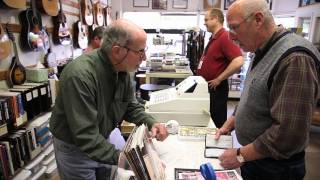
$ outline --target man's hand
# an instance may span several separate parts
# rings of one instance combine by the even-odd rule
[[[220,164],[223,168],[228,169],[233,169],[238,168],[242,165],[237,159],[237,150],[233,148],[234,149],[228,149],[225,151],[224,152],[219,158],[220,162],[221,160]]]
[[[151,130],[152,136],[152,137],[157,139],[158,141],[162,141],[167,138],[168,134],[167,130],[164,124],[156,123],[152,126]]]
[[[235,116],[233,115],[229,117],[221,128],[218,129],[216,133],[215,138],[217,140],[219,139],[221,135],[224,135],[229,134],[232,129],[233,129],[235,121]]]
[[[217,141],[219,139],[221,135],[225,135],[229,133],[229,131],[223,127],[222,127],[216,131],[215,138]]]
[[[215,90],[217,86],[221,83],[221,80],[218,78],[208,81],[208,85],[210,89],[214,89]]]

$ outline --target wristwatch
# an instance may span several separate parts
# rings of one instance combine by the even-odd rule
[[[237,154],[236,159],[237,157],[238,162],[243,163],[245,162],[245,160],[243,156],[242,156],[240,152],[240,148],[237,149]]]

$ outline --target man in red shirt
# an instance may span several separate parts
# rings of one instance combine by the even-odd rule
[[[212,33],[210,40],[204,51],[198,66],[197,75],[200,75],[205,78],[208,83],[210,95],[210,111],[211,117],[215,123],[216,127],[220,128],[227,119],[227,104],[229,88],[228,83],[228,77],[229,77],[236,72],[238,72],[243,64],[243,59],[241,51],[238,45],[234,44],[234,42],[229,38],[229,34],[223,27],[224,17],[223,13],[220,9],[212,8],[206,12],[205,19],[205,26],[207,27],[207,31]]]

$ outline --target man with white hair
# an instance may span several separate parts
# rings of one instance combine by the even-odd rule
[[[241,174],[244,179],[264,179],[268,180],[303,179],[305,175],[305,154],[304,150],[308,144],[310,123],[316,102],[319,97],[320,67],[320,54],[314,46],[305,39],[276,25],[265,0],[236,0],[229,8],[227,15],[227,20],[230,31],[230,37],[239,44],[243,51],[254,52],[255,56],[249,67],[240,101],[234,116],[230,117],[218,131],[216,138],[234,129],[242,148],[226,150],[219,158],[224,168],[237,168],[241,166]]]
[[[61,75],[59,83],[59,93],[50,120],[50,130],[54,137],[54,147],[56,160],[59,173],[60,179],[64,180],[87,179],[85,180],[107,179],[111,179],[111,165],[117,165],[121,151],[108,141],[111,131],[116,128],[119,121],[125,119],[138,125],[143,124],[147,124],[153,137],[162,141],[168,136],[167,130],[163,124],[158,123],[155,119],[145,112],[143,107],[138,103],[133,95],[133,90],[128,72],[135,71],[146,57],[145,53],[147,36],[144,30],[128,20],[119,19],[107,27],[104,33],[102,47],[88,54],[80,56],[65,67]]]

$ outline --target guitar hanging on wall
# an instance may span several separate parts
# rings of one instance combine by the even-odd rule
[[[10,41],[7,35],[1,25],[0,23],[0,60],[2,60],[6,58],[10,55],[11,49]]]
[[[80,19],[76,22],[73,24],[74,34],[73,32],[74,38],[74,46],[78,48],[85,49],[87,48],[88,44],[88,40],[87,33],[88,35],[88,30],[87,26],[82,23],[82,14],[81,9],[83,8],[80,8]]]
[[[99,1],[95,3],[94,6],[95,16],[96,22],[98,26],[103,26],[104,23],[103,10]]]
[[[53,31],[53,42],[56,44],[66,45],[70,45],[72,41],[71,33],[70,32],[66,22],[66,15],[63,13],[62,4],[61,0],[59,0],[60,9],[58,15],[53,17],[52,16],[54,26]]]
[[[49,15],[50,16],[57,16],[58,14],[58,1],[56,0],[37,0],[36,3],[37,6],[40,11]]]
[[[24,83],[26,79],[26,73],[25,69],[22,65],[19,58],[18,53],[17,46],[15,40],[15,38],[8,26],[10,25],[7,25],[6,30],[9,37],[13,44],[13,48],[15,56],[12,59],[11,64],[9,69],[8,78],[7,82],[8,82],[9,87],[12,87],[12,85],[20,85]]]
[[[0,5],[1,7],[5,6],[6,7],[15,8],[22,9],[26,7],[26,0],[0,0]]]
[[[104,17],[105,24],[104,22],[105,26],[106,26],[110,25],[113,21],[111,17],[111,8],[112,7],[108,6],[104,8],[104,13],[105,19]]]
[[[80,14],[83,13],[81,16],[81,18],[84,18],[80,20],[83,22],[85,22],[86,25],[91,26],[93,23],[93,10],[91,0],[82,0],[81,3],[79,3],[81,7]]]
[[[49,43],[48,39],[49,39],[47,34],[42,25],[41,15],[36,9],[35,0],[31,0],[31,8],[29,8],[19,14],[19,18],[21,26],[21,30],[20,39],[21,49],[25,51],[29,51],[43,49],[48,49]]]

